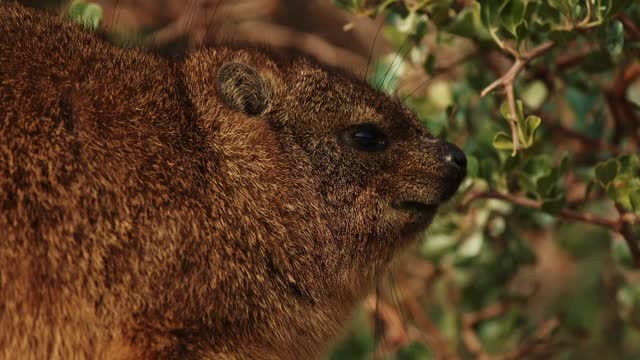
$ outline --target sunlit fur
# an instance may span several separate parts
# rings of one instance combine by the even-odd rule
[[[438,204],[451,197],[461,179],[446,162],[444,143],[431,137],[398,102],[373,90],[358,79],[299,56],[286,57],[253,48],[215,48],[194,53],[182,62],[173,63],[139,51],[116,48],[81,30],[79,26],[7,3],[0,5],[0,358],[140,358],[305,359],[321,355],[341,327],[355,304],[373,287],[374,281],[395,252],[426,228]],[[248,116],[222,102],[216,70],[229,61],[253,67],[267,86],[264,113]],[[361,122],[375,124],[388,135],[391,144],[384,152],[362,152],[340,143],[340,130]],[[431,206],[423,212],[396,208],[397,201],[412,201]]]

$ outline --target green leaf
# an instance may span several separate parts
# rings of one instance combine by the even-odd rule
[[[597,184],[595,181],[592,180],[588,182],[585,190],[585,194],[584,196],[585,202]]]
[[[606,47],[608,51],[614,59],[619,58],[622,54],[624,46],[624,27],[620,20],[615,20],[610,22],[606,29]]]
[[[541,107],[548,95],[548,90],[544,82],[540,80],[537,80],[530,83],[523,89],[521,97],[523,102],[528,108],[533,109],[538,109]]]
[[[479,164],[478,160],[475,156],[471,155],[467,155],[467,175],[470,177],[477,177],[479,173]]]
[[[508,102],[507,103],[506,101],[501,104],[500,108],[500,112],[504,119],[505,119],[510,125],[512,120],[514,120],[511,114],[511,113]],[[519,119],[514,119],[519,122],[523,119],[524,119],[524,112],[523,105],[522,101],[517,100],[516,105],[516,111]]]
[[[562,17],[562,13],[555,8],[551,6],[545,1],[537,2],[537,16],[533,19],[534,23],[538,25],[538,27],[548,33],[553,25],[554,27],[563,21]]]
[[[524,120],[524,111],[523,102],[519,100],[517,100],[516,103],[516,110],[518,117],[518,121],[521,121],[523,118]]]
[[[634,212],[640,212],[640,190],[635,190],[630,192],[629,197],[631,208]]]
[[[525,165],[524,170],[530,177],[535,178],[546,175],[551,170],[552,166],[552,160],[550,156],[546,155],[539,155],[531,158],[527,161]]]
[[[628,268],[633,268],[633,258],[628,247],[626,243],[622,241],[611,241],[611,252],[615,260],[620,264]]]
[[[620,162],[616,159],[611,159],[607,161],[596,165],[595,170],[596,179],[606,186],[608,184],[615,178],[618,173],[620,168]]]
[[[422,342],[418,341],[414,341],[408,345],[399,349],[396,355],[396,360],[426,360],[434,358],[434,357],[430,351]]]
[[[636,0],[603,0],[602,3],[606,10],[606,16],[610,16],[615,14],[624,10],[628,7],[635,1],[638,1]]]
[[[565,174],[567,171],[569,167],[569,161],[570,163],[569,154],[567,153],[565,153],[561,159],[559,167],[559,170],[561,174]]]
[[[434,74],[434,68],[436,60],[435,54],[431,53],[430,53],[424,63],[424,69],[427,74],[432,75]]]
[[[480,3],[474,2],[471,6],[464,9],[445,27],[442,30],[448,33],[471,39],[476,39],[480,41],[490,41],[491,36],[483,24],[480,15]]]
[[[628,196],[628,192],[623,188],[618,188],[615,183],[612,182],[608,184],[606,189],[608,197],[613,201],[619,204],[628,209],[632,208],[631,207],[630,202]]]
[[[394,25],[396,25],[396,29],[400,31],[401,33],[410,34],[416,26],[420,18],[420,16],[415,12],[417,11],[410,11],[407,17],[399,21]]]
[[[69,16],[75,21],[81,24],[85,27],[91,30],[97,30],[102,19],[103,13],[102,7],[100,5],[93,3],[87,3],[79,1],[72,4],[68,11]]]
[[[73,3],[72,3],[70,7],[69,6],[68,14],[71,19],[77,22],[81,22],[82,14],[83,16],[84,11],[88,5],[87,3],[81,1],[77,1]]]
[[[483,158],[480,162],[479,174],[481,178],[483,178],[488,183],[493,186],[495,181],[493,176],[496,174],[496,170],[498,166],[493,158]]]
[[[636,154],[628,154],[617,157],[620,163],[620,172],[631,176],[635,176],[640,175],[640,157]]]
[[[420,250],[420,254],[426,258],[432,260],[436,260],[444,255],[453,249],[457,244],[456,238],[455,236],[439,233],[427,237],[421,245]]]
[[[493,141],[493,147],[499,150],[513,150],[513,141],[510,135],[504,132],[499,132],[494,136]]]
[[[546,175],[539,178],[536,183],[536,189],[539,195],[543,198],[548,197],[554,189],[557,183],[561,176],[558,170],[554,168],[550,173]]]
[[[634,198],[638,195],[633,194],[640,191],[640,179],[634,176],[631,176],[627,174],[622,174],[619,172],[615,179],[607,185],[607,196],[615,202],[622,205],[625,209],[635,210],[633,204],[638,198],[632,200],[632,195]]]
[[[513,156],[509,156],[504,159],[503,170],[507,173],[508,173],[517,168],[520,163],[521,157],[518,152]]]
[[[520,187],[529,193],[534,194],[538,193],[537,192],[537,188],[536,184],[532,178],[526,174],[522,172],[518,178],[518,183]]]
[[[501,16],[501,21],[504,28],[514,37],[518,40],[520,40],[518,37],[518,29],[524,22],[524,17],[526,10],[527,4],[522,0],[510,0],[502,7]]]
[[[333,4],[339,7],[349,11],[355,10],[353,4],[354,6],[353,1],[349,0],[332,0]]]
[[[481,18],[483,23],[488,30],[489,33],[494,40],[500,47],[504,46],[503,42],[500,38],[498,34],[501,24],[501,20],[499,16],[501,8],[505,5],[507,0],[487,0],[482,2],[481,11]]]
[[[427,22],[425,17],[420,17],[417,22],[414,29],[413,33],[416,43],[423,39],[426,35],[428,31],[428,27]]]
[[[512,118],[508,103],[505,101],[501,104],[500,108],[500,112],[503,117],[506,121],[510,123],[512,120]]]
[[[519,130],[521,137],[521,141],[524,146],[524,148],[528,148],[532,146],[534,142],[535,138],[535,134],[537,130],[540,126],[542,122],[541,118],[537,116],[533,115],[529,115],[525,120],[523,125],[521,127],[521,122],[518,123]]]
[[[543,202],[541,208],[544,211],[551,214],[555,214],[557,213],[564,208],[565,204],[565,199],[563,195],[554,198],[546,199]]]
[[[395,0],[386,0],[380,4],[376,9],[376,14],[380,14],[393,4],[395,3]]]
[[[573,8],[575,4],[573,4],[573,1],[569,0],[548,0],[549,5],[558,10],[566,17],[572,18],[571,17],[571,16],[573,12]]]
[[[465,258],[474,257],[480,254],[480,252],[484,243],[484,235],[482,231],[477,231],[472,234],[459,246],[457,250],[457,254],[461,257]]]

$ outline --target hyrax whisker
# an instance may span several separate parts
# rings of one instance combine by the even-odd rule
[[[201,46],[201,49],[205,47],[208,40],[209,33],[212,26],[217,15],[220,4],[223,0],[217,0],[214,8],[213,13],[209,18],[207,22],[204,35]]]
[[[367,60],[366,67],[363,74],[362,79],[363,77],[363,81],[368,82],[368,72],[372,59],[373,52],[375,47],[378,36],[385,23],[384,21],[381,21],[379,26],[374,37],[372,45],[371,45]]]
[[[385,73],[383,77],[380,81],[376,86],[376,88],[381,89],[382,85],[383,86],[390,71],[394,65],[398,57],[404,48],[409,42],[411,38],[411,36],[407,36],[407,37],[401,45],[399,49],[396,53]]]
[[[394,305],[401,316],[402,322],[402,327],[404,332],[407,337],[409,337],[408,326],[408,319],[402,299],[400,289],[397,284],[395,280],[395,276],[392,270],[389,270],[388,277],[389,286],[390,294],[392,298]]]
[[[404,62],[406,58],[410,53],[411,52],[411,48],[409,48],[402,57],[401,59],[396,66],[394,71],[392,75],[391,74],[391,79],[393,80],[397,74],[397,73]],[[391,86],[391,82],[390,82],[385,89],[385,93],[387,90],[388,92],[389,86]]]
[[[107,29],[108,32],[112,32],[116,31],[116,29],[117,23],[113,21],[116,19],[116,14],[118,11],[119,5],[121,0],[115,0],[115,4],[111,16],[108,28]]]

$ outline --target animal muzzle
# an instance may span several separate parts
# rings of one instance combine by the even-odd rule
[[[456,192],[467,173],[467,159],[463,151],[455,145],[439,139],[434,138],[430,138],[423,142],[422,150],[427,154],[426,158],[428,158],[431,166],[427,167],[432,169],[432,174],[440,183],[441,189],[439,198],[441,203],[451,198]]]

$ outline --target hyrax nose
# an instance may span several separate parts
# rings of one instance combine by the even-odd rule
[[[442,141],[441,154],[442,158],[449,169],[449,173],[456,179],[460,181],[466,176],[467,168],[467,160],[465,155],[463,151],[456,146],[450,143]]]
[[[456,146],[450,143],[446,142],[445,145],[445,151],[447,152],[445,156],[445,160],[455,166],[466,172],[467,162],[466,156],[463,151]]]

